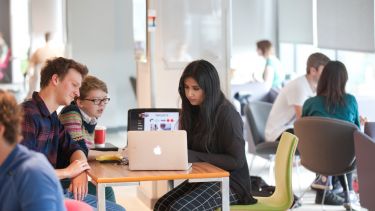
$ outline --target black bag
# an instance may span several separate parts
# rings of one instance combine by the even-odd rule
[[[251,192],[253,196],[257,196],[266,197],[270,196],[274,193],[275,189],[275,186],[269,186],[261,177],[255,176],[250,176],[251,186]]]
[[[261,177],[255,176],[250,176],[251,186],[251,194],[254,196],[267,197],[272,195],[275,191],[275,186],[271,186],[266,183]],[[294,198],[291,207],[293,207],[296,202],[297,202],[299,198],[295,195],[293,193]],[[300,206],[301,206],[299,202],[298,205],[294,207],[296,208]]]

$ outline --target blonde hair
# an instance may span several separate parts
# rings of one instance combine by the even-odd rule
[[[98,90],[98,89],[103,91],[106,93],[108,93],[108,89],[107,88],[106,83],[94,76],[90,75],[89,75],[85,77],[80,88],[80,99],[85,99],[90,91],[94,90]]]

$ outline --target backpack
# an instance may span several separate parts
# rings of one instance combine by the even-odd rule
[[[257,196],[266,197],[270,196],[274,193],[275,189],[275,186],[269,186],[261,177],[255,176],[250,176],[251,186],[251,192],[253,196]]]
[[[271,186],[266,183],[261,177],[255,176],[250,176],[251,188],[251,194],[254,196],[267,197],[272,195],[275,191],[275,186]],[[292,208],[299,198],[295,195],[293,193],[293,202],[291,206],[291,208]],[[298,205],[293,208],[295,208],[301,206],[299,202]]]

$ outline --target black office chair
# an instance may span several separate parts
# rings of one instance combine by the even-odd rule
[[[367,135],[371,138],[375,140],[375,122],[366,122],[364,128],[364,133]]]
[[[359,186],[359,191],[361,206],[366,208],[369,210],[375,210],[375,201],[373,196],[373,192],[375,188],[375,170],[372,163],[375,159],[375,140],[367,135],[359,131],[355,131],[354,134],[355,151],[357,163],[357,171]]]
[[[255,157],[258,156],[268,159],[271,163],[269,171],[270,175],[272,175],[272,171],[274,160],[274,156],[276,152],[279,142],[266,142],[264,133],[267,120],[273,104],[269,103],[260,101],[251,101],[245,106],[244,110],[247,122],[248,122],[252,136],[252,140],[255,146],[254,155],[251,161],[250,170],[251,170]]]
[[[353,132],[358,130],[357,126],[348,122],[336,119],[320,117],[304,117],[297,120],[294,124],[294,130],[295,134],[299,139],[298,149],[302,166],[313,172],[326,176],[331,176],[342,175],[350,172],[355,169],[355,158]],[[323,195],[322,206],[323,206],[326,189]],[[348,191],[348,185],[346,180],[346,187]],[[347,195],[349,198],[349,193]]]

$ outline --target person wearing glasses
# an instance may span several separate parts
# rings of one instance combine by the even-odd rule
[[[88,193],[88,176],[86,170],[90,169],[88,162],[83,149],[71,136],[61,123],[59,119],[56,111],[59,106],[69,105],[75,98],[80,96],[80,89],[83,78],[87,75],[88,71],[87,67],[71,59],[60,57],[47,60],[46,65],[42,68],[41,73],[40,92],[34,92],[31,99],[25,101],[21,105],[24,110],[24,120],[22,123],[22,134],[24,138],[21,143],[32,150],[40,152],[46,156],[48,160],[55,169],[55,174],[62,181],[65,197],[70,198],[88,203],[91,207],[97,207],[97,202],[96,197]],[[106,210],[126,210],[117,204],[110,201],[106,201]],[[64,180],[69,180],[69,187],[64,186]]]
[[[71,104],[63,108],[59,116],[61,122],[67,130],[73,139],[75,141],[81,146],[87,157],[89,149],[94,148],[94,139],[95,127],[97,124],[97,119],[101,116],[110,100],[106,83],[94,76],[88,75],[83,80],[82,85],[80,88],[80,96],[77,96]],[[115,202],[115,196],[112,187],[106,187],[106,199]],[[88,187],[88,193],[96,196],[96,186],[89,182]]]

